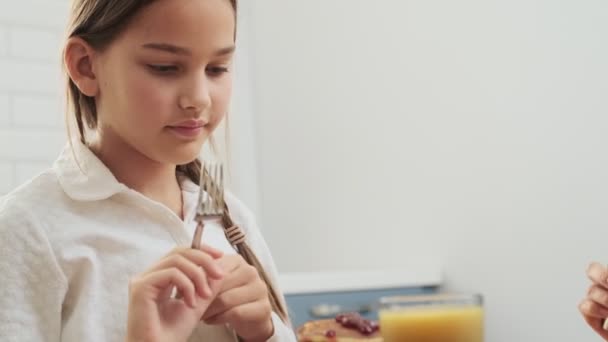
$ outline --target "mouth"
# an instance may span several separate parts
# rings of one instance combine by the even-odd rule
[[[202,131],[204,126],[202,125],[197,125],[195,126],[168,126],[169,131],[170,131],[176,135],[183,138],[193,138],[198,136]]]

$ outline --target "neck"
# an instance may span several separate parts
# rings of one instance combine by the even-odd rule
[[[111,139],[107,137],[100,136],[90,147],[93,152],[110,170],[119,182],[151,199],[163,204],[181,218],[183,218],[182,207],[182,198],[181,189],[176,176],[176,165],[160,163],[149,158],[125,142],[121,139]]]

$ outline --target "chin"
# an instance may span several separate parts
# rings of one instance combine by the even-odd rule
[[[173,157],[170,163],[172,164],[179,165],[184,165],[194,161],[195,160],[199,157],[197,153],[193,155],[173,156]]]
[[[194,143],[184,145],[175,147],[168,157],[171,163],[177,165],[182,165],[187,164],[193,161],[199,157],[202,146],[200,145],[202,144]]]
[[[202,143],[197,141],[176,144],[174,141],[158,141],[150,145],[149,144],[145,150],[149,153],[144,153],[151,159],[161,164],[184,165],[196,160],[200,155],[202,147]]]

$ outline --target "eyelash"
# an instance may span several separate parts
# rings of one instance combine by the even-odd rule
[[[148,66],[152,71],[163,74],[166,74],[170,72],[174,72],[177,71],[177,67],[173,65],[148,65]]]
[[[229,71],[230,70],[226,67],[210,67],[209,69],[208,67],[209,72],[213,73],[214,75],[219,76],[225,73],[228,73]]]
[[[177,65],[148,65],[149,68],[154,72],[158,74],[164,75],[168,75],[177,73],[179,69]],[[229,69],[226,67],[208,67],[207,72],[211,73],[212,76],[220,76],[225,73],[229,72]]]

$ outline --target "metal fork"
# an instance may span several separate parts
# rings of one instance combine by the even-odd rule
[[[201,168],[200,185],[200,189],[197,207],[197,212],[195,218],[197,224],[192,243],[192,248],[200,249],[201,242],[204,226],[204,218],[210,218],[223,217],[225,205],[224,198],[224,176],[223,165],[218,162],[203,162]]]

